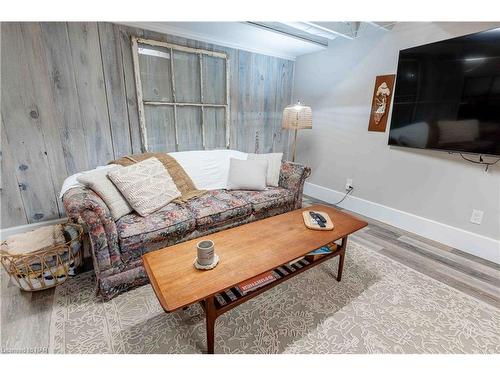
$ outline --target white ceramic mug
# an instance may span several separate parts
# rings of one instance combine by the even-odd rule
[[[204,266],[210,265],[213,263],[214,259],[214,245],[213,241],[209,240],[204,240],[197,243],[197,261],[199,265]]]

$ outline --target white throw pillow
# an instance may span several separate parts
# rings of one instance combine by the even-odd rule
[[[156,158],[153,157],[132,165],[108,172],[108,176],[136,212],[142,216],[146,216],[164,206],[181,195],[170,175],[161,162]]]
[[[121,166],[115,166],[110,169],[102,169],[83,174],[77,178],[77,181],[91,189],[98,195],[99,195],[108,207],[114,220],[116,221],[121,217],[133,211],[132,207],[128,203],[121,193],[107,176],[108,172],[122,168]]]
[[[247,159],[247,154],[236,150],[198,150],[194,151],[188,151],[168,153],[177,161],[190,177],[197,189],[207,190],[226,189],[227,185],[229,168],[229,162],[230,158],[245,160]]]
[[[64,194],[69,190],[73,188],[80,188],[84,187],[84,184],[78,182],[77,179],[81,176],[88,173],[91,173],[97,170],[109,170],[117,166],[116,164],[111,164],[109,165],[103,166],[99,166],[94,169],[77,173],[69,176],[64,180],[60,193],[59,198],[63,198]]]
[[[268,186],[279,187],[279,178],[281,169],[281,165],[283,153],[268,153],[266,154],[248,154],[248,160],[256,160],[267,161],[268,165],[266,183]]]
[[[267,161],[257,160],[242,160],[231,158],[230,162],[228,178],[228,184],[227,182],[228,189],[235,190],[264,190],[266,187],[267,165]]]

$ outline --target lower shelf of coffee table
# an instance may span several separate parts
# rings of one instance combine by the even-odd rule
[[[331,258],[339,255],[341,247],[336,244],[329,244],[332,252],[316,258],[308,256],[290,265],[286,264],[278,267],[273,270],[274,274],[277,279],[257,289],[246,293],[242,293],[239,288],[235,286],[223,292],[216,294],[214,299],[216,311],[216,315],[220,315],[240,304],[246,301],[286,280]],[[204,306],[204,301],[202,301],[202,306]]]

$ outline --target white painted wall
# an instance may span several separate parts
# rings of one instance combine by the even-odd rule
[[[353,196],[456,228],[495,240],[500,240],[500,165],[493,166],[487,174],[482,167],[464,162],[459,156],[436,151],[419,150],[391,147],[387,145],[389,122],[385,133],[367,132],[375,76],[396,73],[398,53],[402,49],[500,26],[498,23],[398,23],[391,32],[373,28],[366,29],[358,39],[352,40],[337,39],[327,50],[298,57],[296,61],[294,97],[311,106],[313,110],[313,129],[299,132],[297,160],[312,167],[312,174],[308,182],[325,188],[343,192],[346,178],[353,178],[355,189]],[[473,207],[485,211],[482,225],[471,224],[469,220]]]

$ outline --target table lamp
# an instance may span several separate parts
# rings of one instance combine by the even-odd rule
[[[295,130],[293,146],[293,152],[292,161],[295,161],[297,134],[298,129],[312,129],[312,111],[310,107],[302,105],[299,100],[296,104],[287,106],[283,112],[282,129],[291,129]]]

